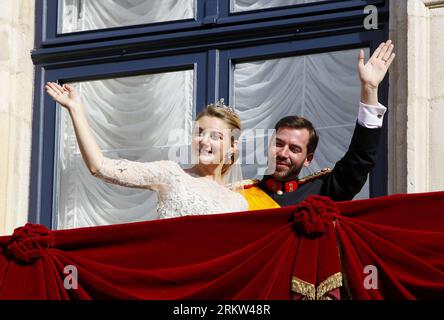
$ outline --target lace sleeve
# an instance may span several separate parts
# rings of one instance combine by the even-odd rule
[[[240,205],[241,209],[239,210],[244,211],[248,211],[249,209],[249,205],[244,195],[242,194],[244,193],[239,193],[240,198],[239,196]]]
[[[171,182],[174,175],[179,175],[178,171],[180,168],[178,164],[168,160],[148,162],[138,162],[125,159],[112,159],[104,157],[103,162],[99,170],[92,175],[106,182],[123,186],[134,188],[149,189],[154,191],[158,191],[164,187],[168,186]]]

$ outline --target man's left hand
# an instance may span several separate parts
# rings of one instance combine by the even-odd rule
[[[360,51],[359,57],[358,68],[360,80],[362,85],[369,89],[377,89],[379,85],[382,81],[387,73],[388,69],[395,58],[395,53],[393,53],[394,46],[391,40],[387,40],[389,41],[381,43],[379,47],[375,51],[367,63],[365,65],[365,55],[363,50]]]

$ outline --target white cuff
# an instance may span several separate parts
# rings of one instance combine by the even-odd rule
[[[372,105],[368,105],[361,102],[360,104],[358,116],[358,122],[360,125],[370,129],[381,128],[383,123],[384,116],[387,110],[387,108],[378,102],[378,106]]]

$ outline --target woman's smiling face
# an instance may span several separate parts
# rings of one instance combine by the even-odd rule
[[[198,163],[207,164],[220,164],[226,161],[228,152],[232,152],[231,139],[231,130],[227,123],[223,120],[216,117],[204,116],[195,122],[195,125],[193,131],[193,138],[192,142],[193,154],[198,160]]]

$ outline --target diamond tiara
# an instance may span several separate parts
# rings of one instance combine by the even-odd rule
[[[224,100],[224,98],[221,98],[220,100],[213,104],[214,106],[226,109],[227,111],[231,113],[236,114],[236,113],[233,107],[225,105]]]

